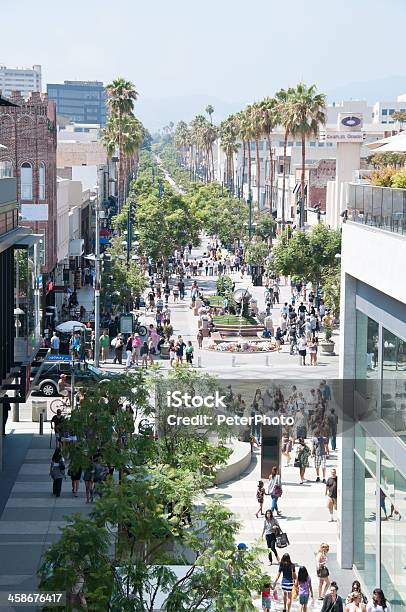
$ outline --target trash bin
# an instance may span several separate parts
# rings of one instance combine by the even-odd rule
[[[32,422],[39,422],[40,420],[40,413],[43,413],[44,417],[44,423],[47,419],[47,401],[45,400],[32,400]]]

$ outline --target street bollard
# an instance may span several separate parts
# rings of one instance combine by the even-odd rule
[[[236,357],[234,356],[232,356],[232,367],[235,367],[236,365]]]
[[[265,362],[266,367],[269,367],[270,363],[269,361],[269,357],[267,354]]]
[[[44,431],[43,433],[44,415],[42,411],[39,416],[39,435],[43,435]]]
[[[202,357],[198,356],[197,365],[198,368],[201,368],[202,367],[201,358]]]

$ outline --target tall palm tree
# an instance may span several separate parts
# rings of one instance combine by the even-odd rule
[[[214,112],[214,107],[210,104],[208,104],[205,110],[205,112],[209,115],[210,119],[210,123],[212,124],[212,116]]]
[[[121,147],[122,177],[129,176],[131,172],[136,172],[138,161],[138,151],[144,139],[145,134],[145,130],[141,122],[132,115],[123,115],[120,120],[114,115],[110,115],[102,134],[102,139],[107,151],[108,156],[111,157],[116,150],[118,140],[120,137]],[[126,189],[126,185],[124,185],[123,194]]]
[[[284,127],[285,130],[283,154],[283,168],[282,191],[282,228],[284,228],[286,219],[285,212],[285,197],[286,173],[287,145],[289,134],[291,134],[295,119],[294,118],[294,114],[292,106],[292,101],[294,93],[294,89],[290,87],[287,90],[283,89],[279,90],[275,95],[277,102],[276,108],[280,124]]]
[[[119,210],[121,207],[122,197],[124,184],[123,167],[123,133],[122,126],[123,118],[127,115],[132,114],[134,106],[134,102],[137,98],[138,94],[133,83],[123,78],[117,78],[106,86],[107,98],[107,105],[110,111],[111,115],[117,117],[118,125],[117,143],[119,151],[119,165],[118,188],[118,200]]]
[[[273,203],[273,187],[274,177],[273,158],[271,134],[274,127],[278,125],[279,119],[277,111],[277,100],[274,98],[267,97],[260,103],[262,111],[262,130],[266,137],[269,151],[269,165],[270,163],[269,172],[270,194],[270,212],[272,215]]]
[[[251,115],[251,106],[247,106],[243,112],[242,125],[243,132],[245,136],[245,140],[247,145],[248,159],[248,199],[251,199],[252,195],[251,184],[252,186],[252,171],[251,148],[251,143],[255,138],[255,131],[253,128],[253,123]]]
[[[306,138],[310,138],[318,135],[320,124],[325,125],[326,121],[326,95],[317,92],[317,88],[315,84],[308,86],[303,83],[299,83],[295,89],[291,99],[293,116],[293,124],[291,128],[291,134],[300,136],[301,140],[301,151],[302,155],[301,166],[301,191],[302,211],[304,206],[305,196],[305,174],[306,152],[305,146],[306,142]],[[303,215],[300,216],[302,225],[304,221]]]
[[[250,116],[251,130],[255,140],[256,150],[256,167],[257,165],[256,174],[257,200],[257,205],[259,211],[260,209],[260,199],[261,177],[260,150],[259,143],[260,139],[263,129],[263,113],[261,105],[258,103],[253,103],[250,107]]]
[[[185,121],[179,121],[176,127],[174,135],[174,141],[175,145],[180,152],[180,155],[182,160],[182,164],[186,167],[187,161],[187,152],[190,145],[190,133],[187,125]]]
[[[220,130],[221,146],[226,155],[226,181],[229,188],[233,190],[234,182],[234,155],[238,152],[239,146],[238,140],[239,128],[237,119],[235,115],[231,115],[225,120],[224,120],[220,126]]]

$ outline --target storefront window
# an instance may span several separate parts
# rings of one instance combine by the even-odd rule
[[[394,477],[395,471],[392,464],[383,452],[381,452],[381,486],[379,490],[380,498],[381,543],[381,586],[388,600],[393,601],[394,592],[395,576],[394,545],[394,521],[392,520],[394,507],[393,503],[394,499]]]
[[[372,591],[375,586],[376,576],[376,482],[357,456],[355,456],[354,493],[354,564],[368,590]]]
[[[379,383],[380,375],[379,352],[379,327],[378,323],[357,309],[356,316],[356,354],[355,365],[356,375],[355,387],[359,395],[356,405],[356,413],[359,418],[367,419],[369,417],[375,419],[379,396]]]
[[[394,529],[394,550],[395,586],[393,597],[391,604],[392,612],[400,612],[406,610],[406,581],[405,577],[406,557],[406,548],[405,544],[406,540],[406,478],[399,472],[395,470],[395,505],[393,513]]]
[[[383,344],[382,351],[383,355],[382,390],[382,403],[381,414],[386,423],[406,441],[406,341],[387,330],[383,328]]]

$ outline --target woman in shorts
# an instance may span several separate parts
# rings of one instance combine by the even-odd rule
[[[298,575],[297,579],[296,584],[297,591],[299,596],[300,612],[307,612],[308,601],[310,596],[314,599],[313,591],[312,586],[311,579],[305,566],[301,566],[298,571]]]

